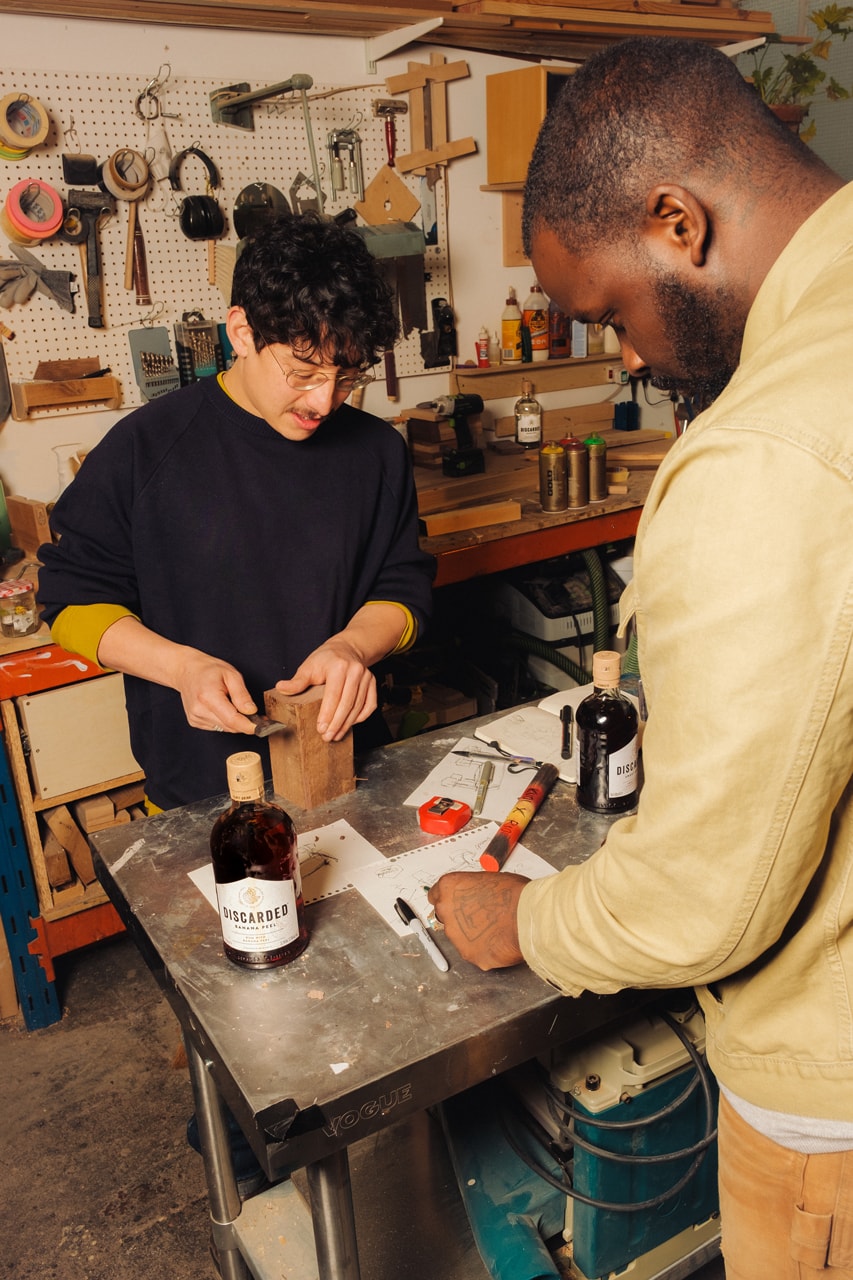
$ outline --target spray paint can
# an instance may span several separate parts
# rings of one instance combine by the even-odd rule
[[[589,457],[589,502],[603,502],[607,497],[606,456],[606,443],[600,435],[595,433],[586,439],[585,444]]]
[[[568,477],[568,508],[573,509],[585,507],[589,501],[589,454],[584,442],[575,437],[567,437],[560,442],[566,452]]]
[[[568,505],[568,483],[566,450],[558,443],[551,440],[539,450],[539,469],[540,503],[543,511],[552,512],[567,510]]]

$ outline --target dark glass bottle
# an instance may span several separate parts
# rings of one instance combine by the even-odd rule
[[[577,742],[579,754],[578,804],[591,811],[605,814],[625,812],[636,806],[638,794],[638,719],[634,706],[620,691],[621,658],[616,651],[599,651],[593,655],[593,675],[594,691],[579,704],[576,713]]]
[[[225,955],[236,964],[253,969],[264,969],[289,963],[303,951],[308,943],[295,828],[289,816],[281,807],[265,800],[261,758],[257,752],[241,752],[227,758],[226,767],[232,806],[218,817],[211,831],[210,843]]]

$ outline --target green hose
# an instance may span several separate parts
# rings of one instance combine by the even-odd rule
[[[582,552],[589,579],[593,610],[593,652],[610,648],[610,607],[606,577],[600,555],[596,549],[590,548]],[[547,642],[523,632],[512,632],[508,640],[510,647],[542,658],[570,676],[578,685],[589,684],[592,679],[592,674]]]
[[[525,654],[539,656],[570,676],[579,685],[589,684],[592,678],[591,674],[547,642],[524,632],[514,631],[507,637],[505,642],[509,648]]]

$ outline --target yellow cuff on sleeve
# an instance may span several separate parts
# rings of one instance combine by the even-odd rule
[[[417,638],[418,624],[412,613],[405,605],[395,601],[373,600],[366,603],[371,604],[379,604],[384,605],[389,604],[401,610],[405,616],[405,625],[402,634],[389,655],[405,652],[413,646]]]
[[[97,653],[102,636],[113,623],[126,616],[136,617],[131,610],[117,604],[100,603],[88,605],[70,605],[63,609],[51,625],[51,638],[66,651],[79,654],[99,666]]]

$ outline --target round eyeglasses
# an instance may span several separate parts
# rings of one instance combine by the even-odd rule
[[[371,367],[351,374],[341,374],[333,379],[320,369],[301,370],[286,367],[279,361],[270,345],[266,344],[267,349],[290,387],[298,391],[310,391],[321,387],[331,380],[335,381],[335,389],[348,395],[352,391],[366,386],[375,379],[375,372]]]

